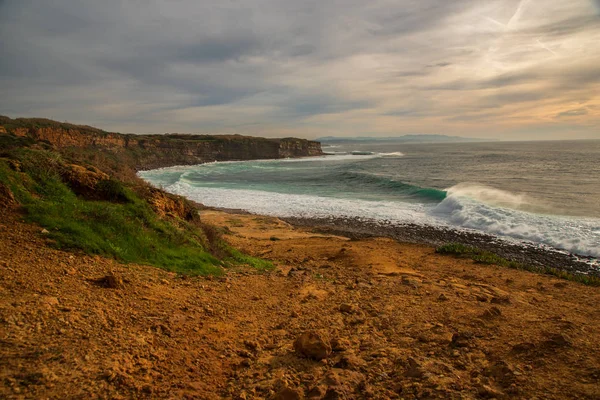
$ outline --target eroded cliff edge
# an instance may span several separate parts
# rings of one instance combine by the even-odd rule
[[[76,125],[44,119],[11,118],[0,116],[0,134],[11,134],[26,139],[45,142],[53,147],[65,150],[105,150],[112,154],[113,158],[136,170],[152,169],[177,165],[189,165],[215,161],[225,161],[286,158],[323,155],[319,142],[295,138],[270,139],[237,135],[195,135],[179,134],[147,135],[125,134],[104,131],[90,126]]]

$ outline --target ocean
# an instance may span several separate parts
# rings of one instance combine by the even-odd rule
[[[346,217],[397,224],[413,224],[486,233],[508,241],[538,245],[585,256],[600,257],[600,141],[539,141],[535,142],[494,142],[427,144],[407,144],[374,142],[344,143],[322,147],[327,156],[296,159],[211,163],[193,166],[174,167],[139,172],[140,176],[154,185],[209,206],[246,210],[250,212],[281,217],[321,218]]]

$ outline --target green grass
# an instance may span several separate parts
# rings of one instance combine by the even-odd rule
[[[112,257],[122,262],[147,264],[186,274],[223,274],[223,268],[235,264],[247,264],[261,270],[272,268],[271,264],[266,261],[247,256],[225,244],[218,236],[213,235],[209,240],[204,229],[198,224],[181,220],[173,221],[159,218],[144,199],[120,182],[112,180],[102,181],[96,187],[99,192],[103,192],[103,201],[83,198],[77,195],[62,181],[60,172],[64,162],[58,154],[48,151],[21,148],[11,153],[12,161],[0,158],[0,183],[9,187],[24,210],[26,220],[36,223],[48,230],[47,236],[57,248],[68,250],[79,250],[86,253]],[[14,169],[14,160],[18,161],[20,171]],[[219,248],[218,255],[210,251]]]
[[[563,279],[582,283],[586,285],[595,286],[600,286],[600,277],[578,274],[573,274],[558,268],[543,266],[537,266],[529,265],[509,260],[490,252],[478,249],[474,247],[458,243],[450,243],[441,246],[436,249],[436,253],[449,255],[453,255],[459,257],[468,258],[480,263],[487,264],[492,264],[506,267],[514,269],[524,270],[537,273],[554,276]]]
[[[246,255],[242,253],[238,250],[228,246],[229,257],[224,258],[225,262],[236,264],[245,264],[250,266],[260,271],[266,271],[274,269],[274,265],[269,261],[262,259]]]

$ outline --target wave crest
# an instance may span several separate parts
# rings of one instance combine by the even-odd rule
[[[335,178],[338,180],[345,181],[353,185],[356,185],[361,187],[376,186],[381,189],[386,189],[406,197],[415,197],[430,201],[442,201],[446,196],[446,192],[442,190],[431,188],[426,188],[398,181],[385,176],[367,173],[352,171],[345,171],[338,174]]]
[[[532,203],[526,196],[480,185],[466,184],[460,184],[448,189],[446,198],[433,208],[432,214],[441,217],[456,226],[473,229],[496,235],[543,244],[578,254],[596,257],[600,256],[600,241],[594,233],[600,222],[596,219],[570,218],[531,213],[521,210]]]
[[[529,197],[524,194],[514,193],[479,184],[467,183],[460,183],[445,190],[449,198],[450,197],[463,197],[472,199],[484,203],[496,206],[517,209],[521,209],[527,206],[531,206],[533,202]]]

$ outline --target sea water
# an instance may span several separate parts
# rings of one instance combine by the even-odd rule
[[[600,257],[600,141],[547,141],[543,142],[500,142],[433,144],[408,144],[369,142],[357,144],[342,143],[322,147],[331,155],[299,159],[223,162],[181,167],[174,167],[140,172],[141,177],[155,185],[209,206],[240,209],[260,214],[284,217],[308,217],[312,218],[349,217],[402,224],[409,223],[478,231],[504,238],[547,246],[585,256]]]

